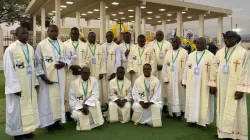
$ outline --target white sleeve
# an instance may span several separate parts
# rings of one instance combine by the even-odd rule
[[[134,84],[132,91],[132,95],[134,102],[138,102],[143,101],[140,97],[139,93],[137,89],[136,84]]]
[[[162,103],[161,94],[162,94],[161,91],[161,84],[159,80],[154,91],[154,95],[151,99],[150,102],[154,103],[155,104],[161,104]]]
[[[5,52],[4,55],[3,61],[4,60],[3,64],[4,68],[5,84],[5,94],[11,94],[16,93],[21,91],[21,88],[18,81],[17,74],[14,67],[15,63],[14,65],[14,59],[12,53],[12,51],[10,47],[8,47]]]
[[[81,103],[79,102],[78,101],[76,95],[77,92],[75,87],[74,83],[71,83],[69,94],[69,105],[71,110],[78,110],[82,108],[83,107]]]
[[[122,51],[119,45],[118,47],[117,45],[116,49],[116,53],[114,54],[116,54],[115,58],[116,56],[115,61],[115,66],[113,72],[114,73],[116,73],[117,68],[121,66],[122,56]]]
[[[44,75],[45,74],[43,66],[43,57],[41,49],[41,45],[39,43],[37,47],[36,46],[35,57],[35,72],[37,76]]]
[[[98,101],[99,97],[99,87],[97,79],[95,79],[93,88],[92,95],[88,98],[84,104],[88,105],[89,106],[95,106],[97,101]]]

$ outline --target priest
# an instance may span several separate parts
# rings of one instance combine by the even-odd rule
[[[162,72],[163,77],[163,82],[166,84],[167,88],[167,103],[169,111],[169,115],[173,118],[173,113],[175,113],[175,116],[179,117],[179,120],[182,121],[184,120],[185,104],[185,98],[186,98],[184,90],[185,90],[183,86],[182,85],[182,79],[185,66],[187,57],[188,55],[187,51],[181,47],[180,48],[181,42],[180,37],[176,36],[172,39],[172,43],[173,49],[169,50],[166,55],[164,60],[164,64]]]
[[[66,51],[66,46],[58,39],[57,39],[59,31],[58,27],[52,24],[48,28],[48,32],[47,30],[48,37],[40,42],[37,47],[35,52],[36,62],[35,68],[36,74],[40,78],[39,85],[40,83],[39,96],[39,101],[38,108],[39,106],[40,127],[43,128],[45,127],[47,133],[51,133],[55,128],[60,130],[64,129],[60,122],[64,123],[66,122],[65,117],[65,107],[64,102],[65,102],[64,98],[65,94],[65,84],[66,74],[65,70],[70,66],[70,56],[68,51]]]
[[[85,131],[90,130],[96,127],[101,126],[104,122],[104,120],[101,112],[101,108],[99,100],[99,89],[98,80],[95,78],[90,76],[90,69],[87,67],[83,67],[81,70],[81,77],[77,78],[76,80],[72,82],[69,95],[70,96],[69,100],[70,108],[72,112],[72,118],[77,122],[76,129],[76,130],[81,131]]]
[[[69,91],[71,83],[75,80],[80,76],[81,68],[88,65],[89,57],[90,57],[87,48],[86,44],[79,39],[80,35],[79,29],[75,27],[74,26],[71,30],[70,34],[71,38],[63,43],[65,44],[65,45],[67,49],[70,53],[71,64],[70,68],[67,72],[66,80],[65,99],[65,108],[67,120],[69,120],[70,116],[69,105]]]
[[[123,59],[122,60],[122,65],[125,69],[125,77],[130,81],[134,81],[133,79],[133,75],[128,72],[127,73],[128,57],[130,53],[131,48],[135,48],[137,46],[132,43],[131,42],[131,34],[129,32],[125,32],[123,35],[124,42],[121,44],[120,45],[123,55],[124,56],[126,57]],[[133,86],[133,83],[132,84]]]
[[[109,84],[109,102],[108,119],[111,123],[120,121],[122,123],[126,123],[130,121],[130,120],[131,114],[130,116],[131,108],[131,103],[130,103],[132,98],[131,95],[131,83],[128,79],[124,77],[125,73],[125,69],[122,67],[118,67],[117,69],[116,78],[112,79]]]
[[[138,45],[134,46],[136,47],[131,48],[131,51],[129,55],[127,68],[127,72],[128,72],[134,76],[133,80],[139,78],[142,74],[143,76],[143,65],[147,63],[149,63],[152,67],[152,74],[155,75],[156,67],[155,58],[153,48],[149,45],[146,44],[146,37],[143,35],[139,35],[137,41],[138,39]],[[130,81],[133,83],[134,83],[134,81]]]
[[[223,48],[218,51],[215,57],[211,67],[210,80],[208,84],[210,87],[210,91],[215,95],[217,91],[217,129],[218,138],[223,139],[233,139],[248,140],[248,120],[247,111],[246,94],[250,92],[250,66],[249,55],[247,51],[238,44],[237,45],[238,40],[237,33],[232,31],[229,31],[223,34],[226,47]]]
[[[134,125],[141,124],[145,124],[150,125],[154,127],[162,127],[161,112],[162,107],[161,92],[161,86],[160,82],[156,77],[151,74],[152,70],[151,65],[147,63],[143,65],[143,75],[136,79],[135,83],[132,90],[132,94],[134,101],[132,108],[134,112],[132,117],[132,121],[136,124]]]
[[[162,77],[162,71],[164,59],[166,54],[168,50],[172,49],[172,47],[171,43],[164,39],[164,33],[160,30],[156,32],[155,40],[150,43],[150,47],[151,45],[154,49],[155,55],[155,59],[157,67],[156,75],[159,80],[160,80],[162,89],[162,100],[164,107],[165,105],[165,110],[167,110],[166,105],[167,92],[166,87],[164,84]],[[164,108],[163,106],[163,110],[164,112]]]
[[[94,77],[99,80],[98,81],[98,82],[101,87],[101,81],[103,78],[104,74],[106,74],[106,65],[105,52],[103,48],[98,44],[96,42],[96,34],[93,32],[89,32],[88,37],[88,42],[86,43],[89,56],[89,60],[87,60],[88,64],[89,69],[90,67],[91,74],[90,76]],[[100,87],[100,99],[99,99],[102,104],[102,91]]]
[[[38,82],[37,82],[34,70],[34,51],[32,46],[27,43],[29,37],[29,33],[26,28],[18,27],[16,30],[17,41],[16,41],[9,45],[4,54],[3,63],[5,82],[6,107],[6,133],[11,136],[14,136],[14,140],[25,140],[34,137],[33,131],[38,128],[39,122],[37,100],[37,94],[34,86],[38,86]]]
[[[214,121],[214,95],[212,95],[209,91],[209,87],[208,85],[210,74],[211,65],[213,60],[214,56],[209,50],[206,50],[206,40],[202,37],[197,40],[196,46],[198,50],[193,52],[188,56],[188,59],[185,68],[183,77],[182,82],[186,89],[186,102],[185,117],[187,121],[189,126],[193,126],[196,124],[201,125],[199,126],[205,127]]]
[[[104,50],[106,58],[106,69],[107,73],[105,74],[103,79],[102,82],[102,104],[104,104],[105,102],[106,108],[104,111],[106,111],[108,108],[108,97],[109,81],[115,78],[116,69],[120,66],[121,66],[122,57],[122,53],[121,48],[112,40],[114,40],[114,36],[112,31],[108,31],[106,34],[106,40],[108,41],[101,45]]]

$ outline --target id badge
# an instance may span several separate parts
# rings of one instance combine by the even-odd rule
[[[159,54],[159,58],[162,59],[163,59],[163,53],[161,51]]]
[[[92,64],[96,64],[96,58],[92,58]]]
[[[140,58],[138,61],[138,65],[142,65],[142,60]]]
[[[63,61],[63,56],[58,56],[58,60],[60,61]]]
[[[175,65],[172,65],[171,68],[171,72],[175,72]]]
[[[223,68],[223,72],[224,74],[228,74],[229,72],[229,66],[228,65],[224,65]]]
[[[32,69],[31,65],[29,65],[26,67],[27,73],[28,75],[32,74]]]
[[[197,75],[201,74],[200,73],[200,68],[198,67],[197,66],[194,70],[194,74]]]
[[[72,57],[73,60],[77,60],[78,58],[78,57],[77,53],[74,53]]]

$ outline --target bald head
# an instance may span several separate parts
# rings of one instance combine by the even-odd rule
[[[202,37],[201,37],[197,39],[196,44],[197,51],[204,51],[206,48],[206,39]]]
[[[27,43],[29,37],[29,33],[27,29],[23,27],[20,27],[16,28],[16,35],[19,41],[25,44]]]
[[[159,43],[160,42],[164,39],[164,35],[163,31],[160,30],[156,32],[156,39]]]

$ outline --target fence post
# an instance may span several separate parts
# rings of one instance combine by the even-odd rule
[[[4,48],[4,43],[3,45],[4,41],[3,30],[0,26],[0,59],[3,58]]]

